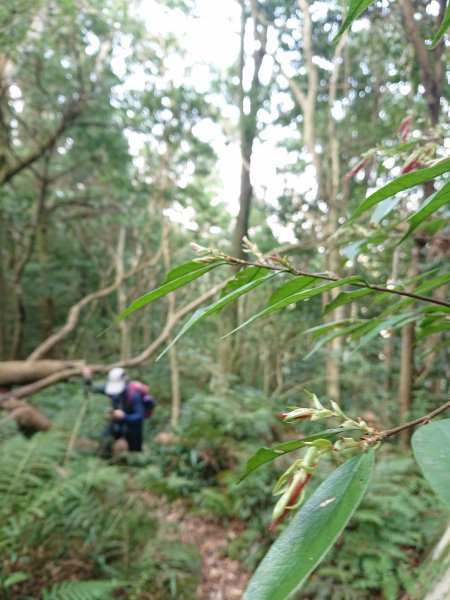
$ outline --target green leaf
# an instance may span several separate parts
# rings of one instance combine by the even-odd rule
[[[418,211],[408,218],[410,225],[408,230],[399,243],[403,242],[406,238],[410,236],[412,232],[416,230],[419,225],[427,218],[436,211],[443,206],[450,203],[450,180],[443,187],[430,197]]]
[[[421,340],[430,335],[450,331],[450,323],[447,316],[443,316],[435,318],[432,324],[426,325],[424,326],[422,322],[420,332],[416,336],[416,340],[417,342]]]
[[[415,458],[419,465],[424,476],[437,496],[441,498],[450,510],[450,418],[437,421],[433,421],[423,426],[417,430],[412,437],[412,446]]]
[[[224,262],[211,263],[207,264],[192,262],[181,265],[169,272],[162,286],[142,296],[133,302],[120,314],[115,323],[119,321],[143,307],[156,300],[181,287],[200,277],[220,265],[228,264]]]
[[[359,253],[361,249],[367,242],[367,238],[364,238],[351,243],[345,246],[342,250],[344,254],[350,261],[354,262]]]
[[[355,323],[355,320],[351,319],[344,319],[340,320],[336,320],[331,322],[323,323],[305,330],[304,333],[311,333],[313,338],[316,339],[328,331],[333,330],[339,327],[344,327]]]
[[[242,270],[238,272],[234,278],[233,278],[226,284],[221,293],[220,296],[223,297],[234,290],[251,281],[259,278],[267,273],[267,269],[260,267],[253,266]]]
[[[365,199],[351,216],[349,221],[354,219],[368,209],[382,201],[400,192],[424,183],[438,176],[450,171],[450,159],[446,159],[431,167],[418,170],[399,177],[378,190]]]
[[[293,592],[298,590],[330,549],[347,524],[363,497],[369,483],[374,466],[374,451],[370,450],[344,463],[327,478],[297,513],[285,531],[273,544],[253,575],[242,600],[286,600]]]
[[[324,314],[328,314],[338,307],[353,301],[361,297],[374,293],[374,290],[364,288],[356,290],[347,292],[347,291],[342,292],[327,305],[324,310]]]
[[[304,276],[300,276],[289,280],[284,284],[275,290],[270,297],[268,302],[268,306],[272,306],[276,304],[283,299],[303,290],[308,287],[308,286],[317,282],[317,279],[313,277]]]
[[[25,572],[19,571],[13,573],[6,578],[4,582],[0,585],[5,589],[14,585],[28,580],[34,577],[30,574]]]
[[[353,323],[346,327],[340,328],[332,333],[320,339],[308,354],[304,357],[304,361],[305,360],[309,359],[312,355],[329,342],[338,337],[340,337],[359,330],[365,328],[367,321]]]
[[[209,316],[220,311],[225,306],[265,282],[280,274],[280,271],[274,272],[270,271],[259,277],[250,281],[233,290],[224,296],[207,306],[199,309],[190,317],[179,332],[171,342],[157,358],[156,360],[158,360],[189,330],[195,325],[202,321]]]
[[[409,312],[396,315],[387,319],[377,319],[370,321],[366,327],[360,331],[353,332],[352,339],[360,338],[359,342],[352,352],[354,352],[369,341],[378,335],[381,331],[397,329],[417,320],[417,316],[416,312]]]
[[[377,225],[395,208],[400,201],[402,197],[391,197],[386,199],[378,204],[370,219],[370,222]]]
[[[287,295],[284,293],[285,286],[283,286],[274,292],[267,308],[251,317],[232,331],[227,334],[227,336],[246,326],[255,320],[290,305],[307,299],[323,293],[328,290],[350,283],[360,283],[364,281],[359,277],[352,276],[336,281],[331,282],[323,285],[319,285],[312,288]],[[273,298],[276,292],[279,292],[278,296],[280,299],[273,303]]]
[[[433,50],[442,38],[450,26],[450,1],[448,1],[446,11],[444,15],[440,26],[437,32],[432,41],[431,45],[428,50]]]
[[[373,0],[351,0],[349,8],[347,14],[336,35],[333,40],[333,42],[337,42],[341,38],[343,34],[367,7],[375,1]]]
[[[243,474],[237,483],[239,483],[247,477],[252,472],[264,464],[273,460],[285,454],[296,450],[305,446],[308,442],[312,442],[321,439],[332,439],[351,431],[361,431],[356,428],[337,428],[323,431],[313,435],[304,438],[282,443],[271,448],[261,448],[253,455],[248,459],[245,470]]]

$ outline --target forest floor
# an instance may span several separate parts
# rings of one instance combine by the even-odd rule
[[[244,527],[243,523],[237,520],[224,523],[209,516],[194,515],[187,510],[182,501],[169,504],[159,498],[156,516],[161,524],[172,525],[176,526],[177,534],[181,542],[195,546],[202,559],[202,565],[201,582],[197,589],[197,600],[236,600],[241,598],[249,580],[251,574],[244,570],[240,562],[225,556],[228,543],[237,537]]]

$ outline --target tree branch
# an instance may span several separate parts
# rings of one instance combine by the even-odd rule
[[[413,427],[417,425],[426,423],[436,416],[449,409],[450,407],[450,400],[438,408],[424,416],[415,419],[411,421],[392,429],[382,431],[377,435],[370,439],[374,442],[379,441]]]
[[[115,367],[131,368],[140,364],[154,355],[157,351],[168,339],[176,323],[191,311],[213,296],[225,286],[228,280],[226,280],[198,297],[175,313],[167,322],[161,334],[140,354],[130,359],[121,361],[107,365],[100,364],[91,366],[93,372],[98,373],[104,373]],[[0,393],[0,408],[10,397],[19,398],[23,398],[31,395],[56,383],[67,380],[73,377],[81,375],[85,363],[80,361],[80,366],[65,369],[27,385],[18,388],[12,391],[4,393]]]
[[[275,271],[283,271],[288,272],[296,276],[303,276],[321,280],[339,282],[342,278],[329,274],[319,274],[302,271],[286,265],[281,267],[272,265],[266,262],[254,262],[227,256],[220,259],[225,260],[234,265],[238,264],[248,266],[256,266]],[[450,308],[450,302],[445,301],[425,296],[402,290],[388,288],[383,286],[370,284],[365,282],[348,282],[347,285],[362,288],[369,289],[380,292],[392,294],[422,301],[428,303]],[[268,259],[276,258],[278,261],[278,258],[269,256]]]

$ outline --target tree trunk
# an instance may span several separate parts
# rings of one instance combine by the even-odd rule
[[[409,323],[402,329],[401,344],[401,359],[399,381],[398,401],[399,417],[399,422],[402,423],[408,421],[408,414],[411,408],[413,391],[415,369],[414,368],[414,347],[415,323]],[[419,274],[420,247],[416,243],[411,253],[411,262],[407,276],[408,279],[415,277]],[[411,435],[411,430],[408,429],[400,433],[400,441],[403,446],[407,446]]]
[[[239,258],[245,257],[242,246],[243,240],[248,234],[250,212],[253,190],[250,177],[253,145],[257,135],[257,115],[262,102],[259,75],[263,60],[266,53],[267,31],[267,24],[259,21],[255,0],[250,1],[250,10],[253,20],[253,36],[255,43],[255,48],[252,59],[252,77],[249,91],[245,90],[244,83],[244,70],[246,66],[245,45],[245,34],[248,21],[247,6],[247,0],[240,0],[241,14],[240,46],[238,72],[239,82],[239,101],[240,119],[239,123],[241,162],[241,170],[239,204],[239,211],[233,235],[232,250],[233,255]],[[238,374],[240,355],[239,333],[220,341],[218,347],[219,378],[217,384],[222,381],[221,375],[228,374]],[[221,336],[236,328],[238,321],[238,302],[234,302],[223,310],[219,327]]]

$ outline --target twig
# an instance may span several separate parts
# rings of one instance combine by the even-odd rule
[[[239,264],[247,266],[255,266],[277,271],[286,271],[296,276],[302,276],[309,277],[321,280],[339,282],[342,278],[328,274],[319,274],[302,271],[286,265],[280,267],[271,265],[265,262],[254,262],[227,256],[222,260],[226,260],[232,264]],[[361,288],[370,289],[376,291],[402,296],[445,307],[450,309],[450,302],[429,297],[402,290],[375,285],[363,282],[358,282],[347,282],[348,285]]]
[[[396,434],[402,431],[413,427],[420,424],[424,424],[436,416],[450,408],[450,400],[438,408],[428,414],[418,418],[392,429],[389,429],[381,432],[370,440],[374,442],[379,441]]]

